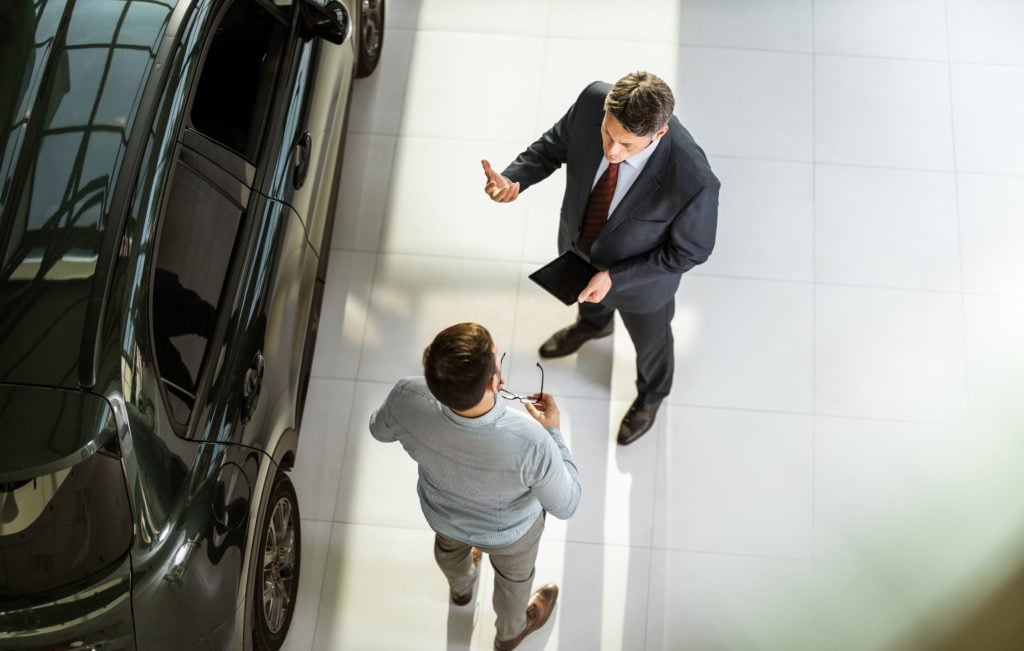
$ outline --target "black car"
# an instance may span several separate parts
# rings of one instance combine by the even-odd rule
[[[0,4],[0,649],[274,649],[281,645],[291,622],[298,585],[301,543],[297,499],[288,474],[295,459],[324,283],[352,78],[372,73],[381,53],[384,13],[383,0],[361,0],[358,5],[319,0],[3,0]]]

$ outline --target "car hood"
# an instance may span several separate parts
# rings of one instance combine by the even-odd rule
[[[0,384],[0,484],[19,481],[58,471],[81,462],[109,442],[116,432],[112,409],[105,398],[90,393],[72,390]]]
[[[95,324],[86,323],[90,302],[102,295],[104,256],[109,258],[116,233],[109,233],[111,203],[128,142],[175,0],[152,2],[141,0],[1,0],[0,5],[0,237],[0,382],[72,387],[82,386],[81,378],[92,378],[91,369],[79,369],[82,347],[90,347]]]

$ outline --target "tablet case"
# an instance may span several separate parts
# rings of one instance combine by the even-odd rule
[[[572,305],[576,303],[579,295],[599,270],[581,257],[574,251],[570,250],[531,274],[529,278],[557,298],[566,305]]]

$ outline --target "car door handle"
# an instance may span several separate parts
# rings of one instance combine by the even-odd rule
[[[252,364],[245,374],[243,388],[243,394],[246,399],[253,400],[258,395],[261,387],[264,374],[265,365],[265,361],[262,353],[257,352]]]
[[[301,188],[305,181],[308,172],[312,141],[310,133],[306,130],[298,139],[293,150],[293,161],[294,165],[293,174],[293,187],[297,190]]]
[[[261,352],[257,352],[250,367],[247,370],[244,376],[242,391],[243,393],[242,419],[243,423],[247,423],[250,419],[255,410],[257,404],[264,375],[265,365],[265,361]]]

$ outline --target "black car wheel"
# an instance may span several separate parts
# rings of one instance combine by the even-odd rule
[[[369,76],[377,67],[381,54],[384,38],[385,0],[359,0],[360,6],[359,25],[360,31],[358,60],[356,70],[356,76],[361,78]]]
[[[269,503],[269,509],[260,539],[256,587],[257,593],[254,600],[255,614],[254,647],[262,651],[279,649],[285,639],[294,611],[298,589],[301,551],[301,538],[299,514],[295,490],[287,474],[278,471]]]

